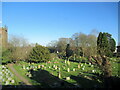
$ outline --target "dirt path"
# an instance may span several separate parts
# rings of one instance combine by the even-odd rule
[[[13,67],[13,64],[8,64],[8,66],[14,74],[16,77],[17,77],[23,82],[27,85],[32,85],[29,81],[22,76],[18,74],[18,70],[17,72]]]

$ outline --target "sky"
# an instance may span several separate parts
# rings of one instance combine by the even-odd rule
[[[74,33],[81,32],[87,34],[88,34],[94,29],[98,30],[100,32],[107,32],[111,34],[112,34],[113,38],[118,42],[118,3],[116,2],[3,2],[2,5],[2,24],[3,26],[6,25],[8,26],[8,30],[9,36],[12,35],[20,35],[26,38],[27,38],[30,43],[38,43],[45,46],[46,45],[51,41],[54,40],[58,40],[58,38],[63,38],[61,37],[70,38]]]
[[[4,2],[118,2],[120,0],[1,0]]]

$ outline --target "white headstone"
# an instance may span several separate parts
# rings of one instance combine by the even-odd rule
[[[70,69],[68,67],[67,71],[70,72]]]
[[[70,77],[66,77],[66,80],[70,80]]]

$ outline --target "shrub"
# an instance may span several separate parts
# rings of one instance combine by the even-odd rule
[[[11,58],[10,60],[11,52],[9,49],[7,49],[3,51],[2,54],[1,61],[2,59],[2,64],[6,64],[12,62]]]
[[[51,60],[59,59],[58,58],[58,57],[56,53],[51,53],[50,56]]]
[[[29,60],[31,62],[45,62],[50,60],[50,53],[48,49],[49,48],[47,48],[43,46],[35,44],[37,45],[34,47],[33,48],[31,52],[30,51]]]

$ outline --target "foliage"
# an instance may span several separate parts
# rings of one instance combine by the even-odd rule
[[[67,44],[66,49],[66,57],[69,58],[72,54],[73,52],[70,48],[70,44]]]
[[[111,37],[112,35],[108,33],[104,33],[100,32],[98,37],[97,40],[97,49],[99,54],[101,55],[105,55],[109,57],[112,57],[113,56],[113,52],[114,52],[116,47],[116,43],[114,39]]]
[[[13,53],[8,49],[7,49],[3,51],[2,54],[1,61],[2,59],[2,64],[6,64],[12,62],[11,58],[9,57],[11,57],[11,53]]]
[[[110,61],[108,57],[104,56],[103,56],[97,55],[99,56],[95,56],[89,57],[89,62],[90,60],[92,64],[96,64],[103,73],[104,77],[106,78],[107,77],[111,77],[112,75],[112,69]],[[93,57],[94,61],[90,59],[92,59]]]
[[[36,44],[35,48],[34,46],[31,52],[30,53],[29,57],[29,61],[36,62],[45,62],[50,60],[50,53],[48,49],[49,48],[43,47],[45,46],[38,45]]]
[[[87,57],[92,55],[96,55],[96,36],[91,34],[85,35],[87,34],[81,33],[76,33],[72,36],[74,41],[73,43],[75,44],[73,44],[74,50],[74,54],[78,55],[78,56],[82,55],[83,57],[86,56]]]
[[[50,59],[53,60],[58,59],[58,57],[56,53],[50,53]]]
[[[28,60],[29,57],[28,57],[32,48],[31,46],[28,46],[24,47],[15,47],[14,51],[12,52],[11,59],[15,61],[24,60]]]
[[[59,52],[58,55],[58,57],[62,59],[66,59],[66,52]]]

